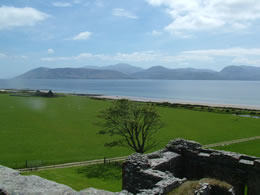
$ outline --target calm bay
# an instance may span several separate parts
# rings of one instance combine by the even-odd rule
[[[123,96],[158,99],[163,99],[173,101],[198,102],[218,104],[226,104],[255,106],[260,107],[260,81],[242,81],[196,80],[87,80],[65,79],[49,79],[27,80],[2,79],[0,82],[0,89],[18,89],[47,90],[51,89],[55,92],[90,94],[102,94],[108,96]]]

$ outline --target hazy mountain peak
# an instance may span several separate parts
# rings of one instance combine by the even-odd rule
[[[229,80],[260,80],[260,67],[249,66],[241,65],[239,66],[235,65],[231,65],[224,68],[220,71],[220,75],[223,76],[221,77]]]
[[[39,67],[34,69],[35,70],[47,70],[51,68],[43,67]]]
[[[119,63],[114,65],[100,66],[86,66],[83,68],[88,68],[100,70],[112,70],[124,73],[125,74],[130,74],[143,70],[143,68],[138,67],[130,65],[131,64],[123,63]]]
[[[162,66],[158,65],[157,66],[153,66],[146,70],[165,70],[169,69]]]
[[[240,71],[260,71],[260,67],[251,66],[241,65],[232,65],[228,66],[222,69],[220,72],[225,73],[223,72],[228,72],[237,71],[235,72]]]
[[[35,68],[15,78],[22,79],[130,79],[131,77],[123,73],[117,71],[109,70],[99,70],[83,68],[55,68],[51,69],[45,68]]]
[[[109,65],[109,67],[135,67],[131,65],[126,63],[120,63],[113,65]]]

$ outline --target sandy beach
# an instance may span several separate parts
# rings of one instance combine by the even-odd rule
[[[112,96],[100,94],[86,94],[76,93],[56,92],[57,94],[70,95],[75,95],[91,97],[99,99],[109,99],[113,100],[122,99],[127,99],[138,102],[142,102],[159,103],[167,103],[185,105],[201,106],[205,106],[223,108],[233,108],[249,110],[255,110],[259,111],[260,110],[260,106],[241,105],[235,104],[221,104],[204,102],[176,100],[165,99],[151,98],[140,97],[128,96]],[[31,93],[35,92],[35,90],[29,89],[24,90],[18,89],[0,89],[0,93],[10,92],[12,93],[27,92]],[[47,92],[49,90],[40,90],[43,92]]]
[[[165,99],[147,98],[140,97],[124,96],[114,96],[101,95],[97,96],[91,96],[89,97],[94,97],[100,99],[110,99],[114,100],[119,99],[128,99],[133,101],[142,102],[161,103],[168,102],[166,103],[177,104],[185,105],[204,106],[215,107],[224,108],[233,108],[251,110],[260,110],[260,107],[256,106],[243,105],[229,104],[220,104],[201,102],[194,102],[190,101],[174,100]]]

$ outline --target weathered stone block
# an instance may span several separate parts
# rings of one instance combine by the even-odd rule
[[[173,152],[181,153],[183,149],[198,150],[200,150],[202,146],[202,145],[197,142],[187,140],[179,138],[178,138],[176,139],[175,139],[169,142],[166,147],[167,149]]]
[[[83,190],[79,192],[79,195],[115,195],[115,193],[113,192],[111,192],[103,190],[93,188],[90,188]]]
[[[166,179],[162,180],[157,183],[156,184],[155,186],[159,188],[163,189],[163,193],[167,193],[178,187],[185,181],[187,180],[185,179],[181,179],[174,177],[169,177]]]
[[[253,167],[254,165],[254,161],[242,159],[240,160],[239,161],[239,167],[243,168],[241,169],[245,168],[249,169]]]
[[[70,194],[75,194],[78,193],[71,188],[62,184],[60,184],[41,178],[37,176],[23,176],[18,173],[20,172],[9,168],[1,166],[0,169],[0,189],[8,194],[30,195],[37,194],[41,195],[48,194],[65,194],[69,195]]]
[[[165,171],[169,171],[177,174],[179,170],[177,169],[180,169],[181,157],[179,154],[172,152],[165,152],[160,154],[161,158],[157,158],[148,160],[149,163],[152,168],[158,170]]]
[[[260,170],[260,159],[256,160],[254,162],[254,167],[258,170]]]
[[[211,193],[211,186],[207,183],[200,183],[200,188],[194,192],[194,195],[210,195]]]
[[[216,163],[229,165],[234,166],[234,165],[238,165],[239,160],[241,155],[236,153],[230,152],[223,152],[217,151],[212,153],[211,154],[211,160]]]

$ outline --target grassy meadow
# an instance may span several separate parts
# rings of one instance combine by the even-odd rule
[[[25,166],[25,160],[32,161],[42,160],[44,164],[52,164],[97,159],[101,159],[105,157],[114,157],[127,155],[133,152],[125,148],[107,148],[103,146],[105,142],[112,139],[111,137],[102,135],[97,135],[99,128],[95,125],[99,111],[109,106],[112,101],[104,100],[97,100],[81,96],[70,96],[50,98],[9,96],[9,94],[0,94],[0,155],[0,164],[16,168]],[[181,108],[174,108],[159,106],[155,106],[166,125],[157,135],[159,144],[154,150],[160,149],[166,145],[169,140],[179,137],[197,141],[203,144],[207,144],[260,135],[260,120],[258,119],[241,117],[230,114],[217,113],[201,111],[197,111]],[[260,156],[260,152],[255,149],[253,151],[241,148],[236,151],[250,154]]]
[[[67,185],[74,189],[78,191],[91,187],[99,189],[103,189],[109,191],[117,192],[122,190],[122,169],[121,164],[117,163],[113,163],[109,164],[100,164],[88,166],[76,167],[56,169],[23,173],[23,175],[37,175],[44,178],[60,183]]]
[[[260,156],[260,140],[253,140],[255,141],[251,141],[239,143],[223,146],[213,148],[219,150],[224,150],[228,151],[237,152],[243,154],[245,154],[253,156]]]

